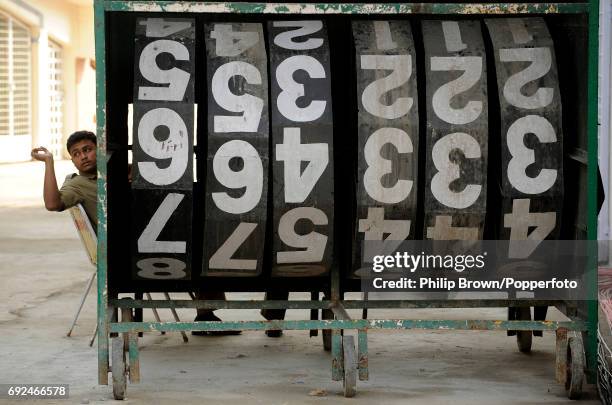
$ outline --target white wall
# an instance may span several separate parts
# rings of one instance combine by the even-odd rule
[[[91,74],[92,69],[86,69],[83,74],[77,75],[77,64],[80,58],[80,65],[88,67],[95,58],[93,0],[1,0],[0,9],[10,14],[30,27],[33,36],[32,57],[33,67],[32,76],[32,116],[32,145],[45,145],[49,143],[48,124],[48,77],[47,44],[50,39],[62,45],[63,67],[64,114],[63,133],[64,142],[70,133],[80,129],[95,129],[94,118],[91,111],[95,111],[95,75]]]

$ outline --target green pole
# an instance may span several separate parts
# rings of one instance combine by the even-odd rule
[[[107,208],[106,199],[107,195],[106,186],[107,174],[106,161],[106,102],[105,47],[105,19],[104,0],[95,0],[94,7],[95,41],[96,71],[96,101],[97,107],[96,111],[97,131],[97,212],[98,220],[97,271],[98,275],[97,288],[97,306],[98,314],[97,318],[98,334],[98,382],[102,385],[108,385],[108,368],[109,348],[108,344],[109,328],[107,313],[108,298],[107,281]]]
[[[588,193],[587,210],[588,214],[587,235],[589,241],[589,250],[588,271],[591,276],[586,278],[590,281],[588,288],[591,296],[587,303],[588,330],[586,339],[587,377],[589,383],[595,383],[597,375],[597,340],[598,308],[597,293],[597,250],[596,246],[597,236],[597,211],[598,131],[598,60],[599,56],[598,45],[599,0],[590,0],[589,15],[589,28],[588,39],[589,47],[588,90],[588,156],[587,177]]]

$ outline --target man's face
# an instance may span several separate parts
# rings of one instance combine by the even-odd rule
[[[95,174],[97,169],[96,164],[96,144],[89,140],[83,140],[73,144],[69,151],[70,156],[73,163],[79,171],[88,174]]]

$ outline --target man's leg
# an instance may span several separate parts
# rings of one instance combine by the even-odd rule
[[[222,321],[212,312],[216,309],[202,308],[197,308],[197,315],[194,321]],[[201,300],[226,300],[225,293],[223,292],[196,292],[196,299]],[[241,333],[241,331],[192,331],[192,335],[199,336],[208,336],[231,335],[237,335]]]
[[[283,320],[285,317],[286,309],[261,309],[261,315],[268,320]],[[268,291],[265,295],[265,300],[288,300],[289,296],[289,292]],[[280,337],[282,334],[282,330],[267,330],[265,334],[269,337]]]
[[[198,292],[194,295],[196,295],[196,299],[201,300],[226,300],[225,293],[223,292]],[[197,315],[196,320],[200,320],[197,318],[202,318],[201,320],[208,320],[212,317],[215,317],[213,313],[215,309],[201,308],[197,308]]]

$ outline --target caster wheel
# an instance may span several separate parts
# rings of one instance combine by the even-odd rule
[[[111,368],[112,374],[113,396],[115,400],[123,400],[125,397],[127,385],[126,358],[124,346],[124,338],[121,336],[111,338],[112,342],[112,359]]]

